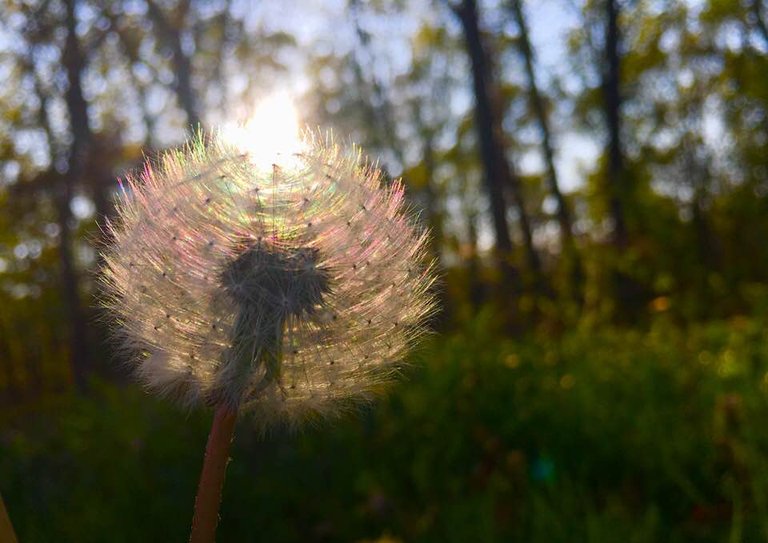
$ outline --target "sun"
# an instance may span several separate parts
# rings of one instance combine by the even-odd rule
[[[306,144],[301,137],[299,125],[299,116],[292,98],[286,93],[275,93],[268,96],[258,103],[247,121],[239,123],[229,123],[224,125],[221,130],[222,139],[246,153],[250,161],[260,169],[271,170],[273,166],[286,167],[296,164],[299,153],[306,149]]]

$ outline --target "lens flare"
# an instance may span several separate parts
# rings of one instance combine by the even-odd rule
[[[251,163],[261,169],[269,172],[274,166],[289,168],[299,163],[297,155],[308,148],[300,133],[299,116],[292,98],[286,93],[275,93],[267,97],[258,104],[249,119],[243,123],[235,123],[225,124],[220,130],[219,136],[222,140],[246,153]]]

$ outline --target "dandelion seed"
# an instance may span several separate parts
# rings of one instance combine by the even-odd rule
[[[108,306],[119,318],[121,343],[134,360],[137,376],[151,389],[174,397],[186,406],[226,404],[239,413],[248,413],[263,430],[276,424],[295,425],[308,418],[332,415],[371,397],[396,375],[395,366],[410,344],[423,332],[423,321],[435,307],[430,291],[434,273],[425,256],[427,238],[405,209],[403,189],[399,182],[385,186],[378,171],[364,164],[359,151],[342,149],[319,137],[312,137],[292,165],[264,171],[219,137],[197,138],[182,150],[166,153],[154,166],[125,181],[116,222],[110,226],[115,242],[105,253],[104,281]],[[156,326],[157,317],[164,315],[170,326]]]

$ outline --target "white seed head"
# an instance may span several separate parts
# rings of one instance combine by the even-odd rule
[[[401,182],[384,185],[380,171],[365,164],[358,149],[343,149],[327,139],[308,135],[306,148],[291,167],[265,172],[217,136],[207,139],[200,136],[181,150],[170,152],[124,181],[116,220],[108,225],[114,241],[104,252],[103,280],[106,306],[116,314],[121,345],[135,362],[136,374],[150,389],[173,396],[188,405],[227,403],[251,414],[263,429],[277,423],[293,424],[318,415],[330,415],[374,395],[397,374],[396,366],[412,343],[424,330],[424,320],[435,308],[431,287],[435,271],[426,256],[427,233],[417,227],[405,206]]]

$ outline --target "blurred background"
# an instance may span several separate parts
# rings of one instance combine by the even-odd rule
[[[768,541],[768,57],[768,4],[763,0],[352,0],[261,2],[242,0],[11,0],[0,2],[0,416],[0,489],[20,541],[185,541],[211,414],[183,411],[142,391],[108,341],[110,321],[99,309],[96,279],[105,218],[112,216],[117,179],[162,150],[183,143],[193,125],[208,128],[247,119],[269,95],[291,96],[302,123],[327,128],[367,149],[391,178],[403,177],[411,203],[433,232],[432,251],[441,264],[441,312],[431,325],[436,333],[415,350],[391,396],[356,416],[289,435],[275,432],[261,439],[244,422],[238,429],[221,511],[220,541]],[[279,115],[261,125],[278,131]]]

